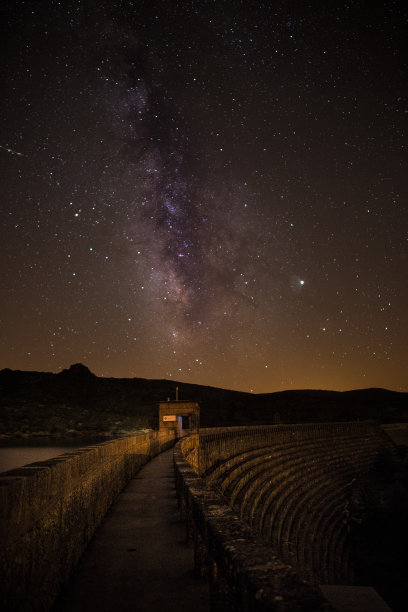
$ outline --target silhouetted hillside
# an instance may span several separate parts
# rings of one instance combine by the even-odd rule
[[[106,432],[120,435],[142,428],[154,428],[158,427],[157,402],[175,397],[175,390],[178,385],[180,399],[191,399],[199,402],[201,409],[201,423],[203,427],[262,424],[374,419],[384,423],[408,421],[408,394],[379,389],[368,389],[344,392],[312,390],[287,391],[268,394],[254,394],[165,380],[98,378],[84,365],[76,364],[57,374],[39,372],[15,371],[6,368],[0,372],[0,435],[37,435],[44,434],[63,435],[67,433],[76,435]]]

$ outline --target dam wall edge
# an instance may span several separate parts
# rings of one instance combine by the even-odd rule
[[[191,448],[189,452],[189,460],[198,470],[201,475],[218,463],[236,454],[276,443],[296,441],[329,436],[335,438],[348,432],[359,433],[363,436],[379,430],[378,424],[373,421],[350,421],[352,422],[290,424],[213,428],[201,428],[199,434],[199,444],[195,449]]]

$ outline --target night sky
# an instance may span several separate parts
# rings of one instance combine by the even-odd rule
[[[1,0],[2,44],[1,79],[2,95],[0,167],[2,292],[0,368],[58,371],[80,361],[98,376],[161,378],[256,392],[309,388],[344,389],[378,387],[408,391],[407,177],[406,124],[408,107],[406,61],[407,9],[404,1],[259,2],[226,0],[171,2],[167,0],[101,1]]]

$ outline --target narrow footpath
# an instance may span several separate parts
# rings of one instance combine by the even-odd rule
[[[102,612],[179,612],[186,609],[196,612],[209,612],[209,590],[207,581],[193,576],[193,545],[186,542],[185,524],[180,519],[175,490],[172,457],[173,450],[169,450],[155,457],[140,470],[121,494],[108,513],[102,525],[95,535],[75,572],[70,585],[53,608],[54,612],[88,612],[93,609]]]

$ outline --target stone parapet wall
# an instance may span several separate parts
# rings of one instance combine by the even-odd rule
[[[322,423],[242,427],[214,428],[200,429],[199,440],[199,455],[198,459],[199,471],[202,474],[219,463],[237,454],[266,446],[270,446],[277,443],[332,437],[334,438],[349,432],[354,435],[359,434],[363,437],[378,431],[378,427],[374,422],[367,421],[363,422]]]
[[[192,467],[198,472],[199,466],[199,434],[195,433],[190,435],[182,440],[182,444],[183,456]]]
[[[281,559],[295,567],[300,577],[316,584],[352,584],[354,579],[353,543],[350,535],[365,513],[361,504],[361,492],[355,486],[358,477],[362,483],[373,472],[377,464],[392,456],[395,448],[379,427],[371,423],[345,424],[330,423],[312,427],[293,426],[292,432],[285,426],[273,426],[267,431],[259,430],[259,446],[253,449],[257,431],[246,436],[244,431],[237,436],[228,435],[230,441],[229,454],[223,459],[211,447],[207,456],[217,456],[216,462],[205,470],[205,483],[215,489],[237,514],[265,544],[270,544]]]
[[[188,536],[193,539],[195,551],[195,570],[197,574],[208,576],[210,584],[211,608],[212,612],[311,612],[328,612],[334,610],[318,590],[300,580],[291,566],[281,561],[274,553],[271,547],[265,546],[237,516],[216,492],[209,488],[183,454],[191,455],[191,440],[186,439],[179,442],[174,451],[176,486],[182,517],[186,519]]]
[[[152,432],[110,441],[74,451],[50,460],[36,463],[1,474],[0,479],[0,608],[5,611],[23,611],[49,610],[61,589],[68,581],[72,571],[113,501],[136,472],[151,458],[174,444],[174,431]]]

